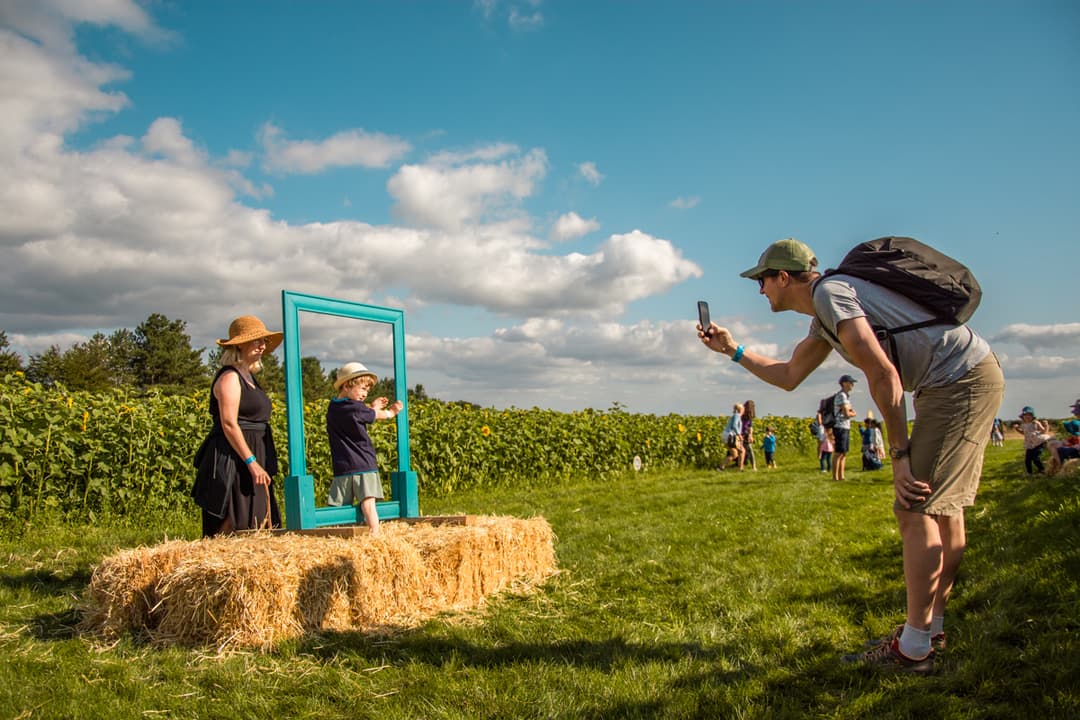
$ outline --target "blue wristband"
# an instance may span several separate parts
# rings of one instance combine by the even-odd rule
[[[738,345],[736,350],[731,359],[732,362],[739,363],[744,355],[744,345]]]
[[[255,455],[250,456],[244,460],[245,465],[250,465],[255,462],[256,459]]]

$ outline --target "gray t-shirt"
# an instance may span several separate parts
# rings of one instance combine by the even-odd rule
[[[850,429],[851,418],[843,411],[846,406],[850,405],[850,397],[842,389],[834,395],[834,405],[835,427],[843,429]]]
[[[837,326],[842,320],[865,317],[873,327],[893,328],[932,319],[933,315],[917,303],[889,289],[855,277],[838,274],[820,280],[814,290],[813,300],[817,317],[811,323],[809,334],[825,340],[850,363],[851,358],[838,342],[822,329],[822,324],[835,335]],[[967,326],[932,325],[894,335],[897,351],[897,361],[905,391],[913,391],[923,387],[943,386],[960,379],[991,352],[989,344]],[[888,340],[881,343],[887,356],[891,357]]]

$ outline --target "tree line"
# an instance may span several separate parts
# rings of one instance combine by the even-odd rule
[[[54,343],[45,351],[31,355],[25,360],[12,350],[5,331],[0,330],[0,375],[21,371],[29,381],[48,387],[59,384],[71,390],[94,392],[122,389],[139,393],[157,391],[166,394],[187,394],[206,389],[220,365],[221,348],[216,346],[207,354],[206,348],[193,348],[185,320],[170,320],[164,314],[153,313],[133,330],[121,328],[108,335],[98,332],[85,342],[78,342],[64,350]],[[336,395],[333,385],[336,368],[325,370],[316,356],[301,357],[302,392],[307,401]],[[263,356],[263,370],[257,377],[264,390],[284,396],[285,391],[284,366],[275,354]],[[387,377],[380,380],[368,397],[386,396],[394,401],[394,377]],[[409,393],[424,400],[427,396],[421,384]]]

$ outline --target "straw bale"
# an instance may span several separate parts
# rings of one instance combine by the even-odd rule
[[[107,639],[114,639],[126,631],[150,629],[156,625],[158,617],[155,611],[160,599],[156,589],[160,579],[171,571],[189,551],[193,543],[175,539],[152,547],[142,546],[121,551],[103,560],[94,570],[89,586],[81,604],[82,616],[81,631],[98,635]]]
[[[156,643],[269,648],[282,640],[313,632],[332,631],[380,632],[390,628],[411,627],[442,611],[468,609],[481,605],[486,597],[504,589],[513,582],[536,585],[555,571],[554,534],[544,518],[485,517],[470,525],[433,525],[386,522],[378,536],[328,537],[293,534],[249,533],[197,541],[122,552],[103,562],[92,580],[83,625],[91,632],[114,635],[126,629],[147,632]]]

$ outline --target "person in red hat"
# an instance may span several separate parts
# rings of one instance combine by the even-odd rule
[[[281,527],[281,516],[273,490],[273,477],[278,471],[277,457],[270,426],[271,401],[254,377],[262,368],[261,358],[281,345],[283,333],[269,331],[256,316],[241,316],[229,325],[229,338],[216,340],[222,349],[221,366],[212,383],[209,406],[213,426],[197,452],[195,462],[198,472],[192,495],[202,510],[203,537],[265,527],[276,528]]]

